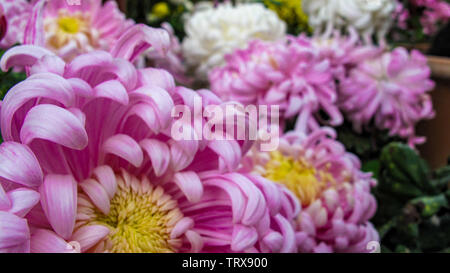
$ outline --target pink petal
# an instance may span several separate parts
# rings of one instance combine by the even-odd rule
[[[31,253],[63,253],[72,252],[69,244],[62,238],[52,231],[44,229],[37,229],[32,232],[31,238]]]
[[[26,220],[15,215],[7,212],[0,211],[0,252],[2,252],[2,249],[5,249],[20,245],[28,241],[30,237],[29,233],[29,229]]]
[[[77,187],[76,182],[71,176],[55,175],[46,175],[44,182],[40,188],[41,198],[41,203],[46,216],[51,225],[57,234],[66,239],[70,238],[74,227],[77,205]]]
[[[0,182],[0,210],[8,210],[11,206],[11,201],[6,193],[3,188]]]
[[[120,37],[111,50],[112,56],[128,60],[132,62],[144,51],[151,47],[155,50],[161,53],[161,55],[165,55],[166,52],[170,45],[170,37],[166,30],[161,29],[157,29],[146,26],[142,24],[138,24],[128,29],[121,37]]]
[[[40,194],[36,191],[24,188],[18,188],[8,192],[8,196],[12,203],[12,207],[8,211],[20,217],[23,217],[28,214],[29,211],[39,202],[40,198]]]
[[[170,235],[170,238],[173,239],[179,237],[194,226],[194,222],[191,218],[185,217],[179,221],[175,226],[172,231]]]
[[[109,166],[100,166],[93,170],[94,175],[98,181],[103,186],[109,197],[111,199],[113,198],[117,190],[117,184],[114,172],[113,171]]]
[[[103,149],[105,153],[113,154],[124,159],[136,167],[140,167],[143,161],[143,152],[138,143],[133,139],[129,136],[121,134],[117,134],[107,139],[103,145]]]
[[[181,190],[185,195],[188,200],[193,203],[198,202],[201,198],[203,194],[203,186],[198,176],[195,172],[190,171],[188,172],[184,172],[176,173],[174,176],[174,181]]]
[[[141,147],[145,150],[147,154],[150,158],[155,175],[158,177],[165,173],[168,168],[170,161],[170,151],[168,146],[164,143],[157,140],[151,139],[145,139],[140,142]]]
[[[191,245],[190,253],[199,253],[202,249],[204,244],[203,239],[199,234],[191,230],[188,230],[186,233],[186,237]]]
[[[99,225],[87,225],[82,227],[75,232],[74,233],[71,239],[71,240],[76,241],[80,244],[81,248],[81,252],[84,252],[88,250],[96,244],[102,239],[106,237],[110,232],[109,228],[105,226]]]
[[[258,236],[256,230],[252,227],[245,226],[241,225],[235,225],[233,231],[231,246],[232,251],[242,252],[251,247],[257,242]]]
[[[24,121],[20,134],[21,139],[23,143],[28,144],[32,142],[36,138],[48,140],[72,149],[81,150],[87,146],[88,142],[88,138],[87,133],[81,121],[72,113],[63,108],[54,105],[44,104],[33,107],[28,113]]]
[[[1,59],[0,64],[1,69],[6,72],[12,67],[21,67],[30,66],[34,64],[41,58],[46,55],[54,56],[54,54],[50,51],[44,48],[39,47],[30,45],[22,45],[14,47],[7,51],[5,53]]]
[[[95,87],[94,92],[95,90],[96,97],[106,98],[124,105],[127,105],[129,101],[129,98],[126,90],[122,84],[119,81],[115,80],[111,80],[109,81],[103,82]]]
[[[43,180],[43,174],[37,159],[31,150],[26,146],[22,144],[14,142],[5,142],[0,145],[0,177],[14,182],[23,185],[33,188],[40,186]]]
[[[80,186],[83,190],[89,197],[92,201],[100,210],[102,212],[106,215],[108,215],[110,210],[110,200],[108,195],[106,191],[101,184],[96,181],[92,179],[89,179],[80,184]]]

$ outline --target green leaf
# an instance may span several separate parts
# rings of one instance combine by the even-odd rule
[[[421,215],[424,217],[430,217],[437,213],[442,207],[448,208],[448,203],[446,198],[444,194],[440,194],[436,196],[429,196],[421,197],[411,200],[411,204],[412,204],[417,207],[421,210]]]

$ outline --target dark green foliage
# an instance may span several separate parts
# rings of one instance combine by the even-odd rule
[[[383,248],[387,252],[391,251],[398,252],[448,252],[450,248],[450,209],[449,205],[450,191],[450,165],[435,171],[431,171],[426,162],[413,150],[404,144],[394,142],[386,146],[382,151],[380,159],[378,177],[378,186],[374,191],[378,204],[377,213],[373,220],[379,231]]]

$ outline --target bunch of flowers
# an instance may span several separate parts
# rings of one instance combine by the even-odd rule
[[[256,38],[265,41],[275,41],[283,38],[286,30],[286,24],[272,11],[265,8],[262,4],[256,3],[248,3],[238,4],[234,6],[228,3],[224,3],[214,7],[201,9],[188,18],[185,25],[186,36],[182,43],[183,54],[186,59],[187,65],[195,70],[195,76],[201,80],[207,80],[209,71],[214,68],[224,64],[224,56],[232,52],[237,49],[241,49],[247,47],[249,41]]]
[[[224,99],[237,101],[245,105],[251,104],[262,105],[278,105],[280,109],[280,117],[282,125],[289,119],[297,117],[296,128],[301,131],[317,129],[320,125],[316,119],[320,119],[319,111],[324,111],[329,117],[329,124],[338,125],[343,121],[337,106],[337,91],[334,83],[332,69],[328,60],[321,58],[319,51],[314,48],[309,40],[303,36],[298,37],[287,37],[284,41],[274,42],[266,42],[255,40],[250,43],[247,49],[235,51],[233,54],[226,56],[226,65],[213,70],[210,75],[211,90]]]
[[[29,16],[30,16],[32,7],[30,3],[25,0],[2,0],[0,3],[1,14],[5,17],[2,18],[2,39],[0,39],[0,48],[6,49],[12,46],[17,43],[23,43],[25,29]]]
[[[413,0],[407,1],[397,0],[398,4],[397,9],[394,15],[394,19],[396,20],[395,28],[393,29],[392,38],[395,40],[403,42],[406,41],[421,42],[434,35],[445,24],[450,20],[450,2],[443,0]]]
[[[109,53],[102,50],[80,55],[67,63],[46,49],[33,46],[20,46],[9,50],[0,61],[2,69],[23,65],[29,67],[30,76],[11,90],[4,99],[1,110],[1,125],[4,141],[0,150],[0,177],[12,190],[7,193],[1,192],[2,233],[0,237],[0,251],[69,252],[79,250],[84,252],[291,252],[295,250],[293,220],[300,210],[298,203],[286,190],[258,177],[234,172],[247,145],[238,141],[175,140],[170,133],[171,125],[178,120],[171,116],[171,109],[177,103],[191,108],[194,97],[200,98],[204,105],[221,104],[219,99],[206,90],[197,92],[174,85],[174,80],[166,71],[150,68],[136,69],[131,62],[144,48],[142,42],[148,42],[157,47],[162,47],[152,30],[137,25],[123,35]],[[26,203],[14,203],[19,193],[27,196]],[[183,123],[183,130],[193,130],[193,124]],[[40,202],[34,207],[39,194]]]
[[[302,3],[304,12],[308,15],[309,21],[309,25],[317,31],[322,32],[328,28],[335,29],[345,29],[349,27],[353,27],[364,36],[375,34],[381,41],[391,27],[392,19],[392,13],[396,8],[397,0],[380,0],[376,1],[358,0],[303,0]]]
[[[375,186],[375,180],[371,178],[371,174],[361,172],[359,159],[351,154],[345,152],[343,145],[335,140],[335,132],[330,128],[323,128],[315,131],[308,136],[298,132],[287,133],[281,140],[279,147],[276,151],[270,152],[251,151],[243,161],[243,170],[256,173],[278,184],[286,186],[298,199],[301,204],[302,209],[296,221],[296,241],[299,252],[368,252],[368,242],[378,241],[378,233],[368,220],[374,215],[376,208],[376,202],[370,191],[371,187]]]
[[[355,130],[360,133],[363,126],[368,125],[373,122],[377,128],[389,131],[390,136],[397,136],[408,139],[410,146],[423,143],[426,139],[415,136],[415,125],[421,120],[434,118],[434,113],[431,98],[429,93],[435,85],[430,79],[430,70],[427,64],[426,57],[416,50],[409,53],[405,48],[399,47],[390,52],[376,52],[371,56],[364,58],[348,71],[348,76],[340,81],[339,92],[339,106],[353,124]]]
[[[124,14],[119,11],[116,2],[112,1],[108,1],[104,4],[99,0],[91,0],[81,1],[79,6],[68,3],[71,1],[49,0],[40,0],[34,5],[31,17],[26,28],[25,44],[32,44],[47,48],[68,62],[80,54],[90,52],[96,50],[110,50],[116,41],[127,29],[133,25],[133,21],[126,19]]]

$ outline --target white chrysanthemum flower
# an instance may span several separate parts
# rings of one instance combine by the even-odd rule
[[[392,23],[392,15],[397,4],[397,0],[303,0],[302,3],[304,12],[308,15],[310,25],[315,29],[324,31],[328,27],[339,29],[349,27],[353,27],[361,34],[365,36],[375,34],[380,38],[383,38],[389,29]]]
[[[227,3],[214,8],[202,9],[196,12],[187,19],[185,30],[187,35],[183,42],[182,46],[183,54],[186,60],[187,65],[195,69],[196,76],[201,80],[207,80],[207,74],[213,68],[224,64],[224,56],[239,48],[241,49],[245,48],[250,40],[257,39],[268,41],[273,41],[284,37],[286,30],[286,25],[274,12],[257,3],[232,5]]]

